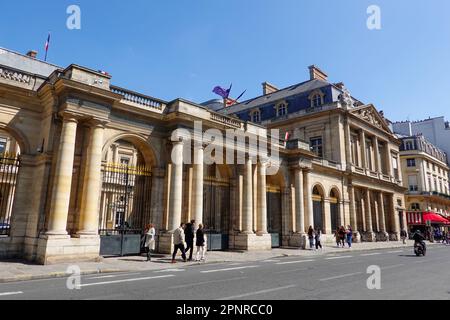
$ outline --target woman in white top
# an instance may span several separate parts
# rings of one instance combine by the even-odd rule
[[[156,232],[153,224],[149,224],[146,228],[145,235],[145,242],[144,246],[146,249],[147,257],[147,261],[151,261],[151,251],[154,251],[155,249],[155,236]]]

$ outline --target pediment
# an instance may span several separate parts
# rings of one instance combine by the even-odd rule
[[[350,112],[357,117],[372,125],[389,133],[392,133],[386,121],[380,114],[373,105],[363,105],[365,106],[358,107],[351,110]]]

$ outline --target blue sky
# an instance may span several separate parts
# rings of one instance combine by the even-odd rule
[[[244,99],[261,94],[261,82],[268,81],[281,88],[309,79],[307,65],[316,64],[328,73],[332,82],[343,81],[354,96],[367,103],[372,102],[392,120],[414,120],[443,115],[450,121],[450,100],[447,96],[450,91],[450,0],[419,1],[415,0],[277,0],[170,0],[48,1],[16,0],[1,2],[0,46],[25,53],[29,49],[39,50],[41,59],[48,30],[52,31],[52,40],[48,60],[62,67],[74,63],[111,72],[114,84],[167,100],[182,97],[198,103],[217,97],[210,91],[216,85],[228,86],[232,81],[235,96],[247,89]],[[367,7],[374,4],[381,8],[382,30],[370,30],[366,27]],[[73,3],[81,7],[81,30],[66,29],[67,7]]]

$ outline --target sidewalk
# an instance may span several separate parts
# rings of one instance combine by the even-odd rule
[[[82,275],[91,274],[122,272],[137,272],[141,271],[170,269],[189,266],[198,264],[198,262],[193,262],[183,263],[178,255],[176,264],[170,264],[170,255],[156,255],[151,262],[146,262],[146,256],[134,256],[107,258],[103,258],[101,262],[90,262],[68,263],[43,266],[21,261],[0,261],[0,283],[60,277],[66,277],[68,267],[73,266],[79,267]],[[399,242],[359,243],[353,244],[352,248],[340,248],[328,246],[321,251],[301,250],[297,248],[279,248],[268,251],[255,251],[249,252],[243,251],[207,252],[206,264],[229,262],[241,262],[258,261],[280,257],[295,256],[303,256],[307,257],[327,254],[346,253],[358,251],[397,248],[409,248],[412,252],[413,241],[407,241],[406,246]],[[440,245],[437,243],[429,243],[429,245]]]

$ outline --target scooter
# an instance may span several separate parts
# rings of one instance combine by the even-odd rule
[[[416,244],[415,242],[414,248],[414,252],[416,255],[417,256],[423,255],[424,257],[426,254],[426,249],[422,244],[417,242]]]

